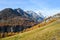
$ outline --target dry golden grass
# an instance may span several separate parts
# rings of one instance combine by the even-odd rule
[[[43,27],[37,29],[27,32],[15,35],[15,36],[8,37],[0,39],[1,40],[60,40],[60,20],[56,21]]]

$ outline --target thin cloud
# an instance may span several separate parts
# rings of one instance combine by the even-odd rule
[[[47,10],[49,9],[45,9],[43,10],[39,10],[35,12],[38,13],[42,13],[45,17],[52,16],[58,13],[60,13],[60,9],[51,9]]]

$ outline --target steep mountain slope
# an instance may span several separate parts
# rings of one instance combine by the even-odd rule
[[[36,29],[32,31],[27,32],[13,36],[0,39],[1,40],[60,40],[60,19],[50,24],[40,28]]]
[[[28,23],[26,21],[35,23],[34,20],[28,18],[26,14],[26,12],[25,12],[21,9],[15,9],[7,8],[1,11],[0,12],[0,22],[2,23],[6,22],[8,25],[10,21],[10,25],[12,22],[15,23],[17,24],[19,22],[21,22],[17,20],[21,20],[22,24],[24,20],[25,23]],[[17,22],[17,23],[16,23],[16,22]]]
[[[34,12],[30,12],[30,13],[29,12],[28,13],[19,8],[18,9],[7,8],[1,11],[0,11],[0,26],[3,26],[3,25],[11,25],[12,26],[12,25],[19,25],[19,24],[22,24],[24,26],[25,23],[25,26],[28,25],[32,26],[32,23],[34,25],[40,23],[41,22],[45,19],[41,17],[39,15],[37,15],[37,13]],[[28,23],[28,24],[27,24]],[[1,25],[2,24],[2,25]],[[30,24],[31,24],[31,25]]]
[[[13,18],[19,16],[20,17],[27,18],[25,15],[27,14],[21,9],[14,9],[10,8],[6,8],[1,11],[0,12],[0,19],[4,18],[2,19],[7,18],[8,19],[9,18]]]
[[[44,16],[41,14],[38,15],[38,14],[32,11],[27,11],[27,15],[28,13],[29,18],[34,19],[35,22],[40,22],[44,20]]]
[[[18,8],[13,10],[17,13],[19,13],[19,15],[23,17],[28,18],[27,15],[27,13],[23,10],[20,8]]]

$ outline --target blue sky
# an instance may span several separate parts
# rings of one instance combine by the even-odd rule
[[[60,12],[60,0],[0,0],[0,10],[6,8],[20,8],[24,10],[31,10],[37,12],[37,13],[40,12],[45,16],[48,16],[53,15],[59,12]]]

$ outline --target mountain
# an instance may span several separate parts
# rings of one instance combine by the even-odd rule
[[[25,17],[26,14],[23,10],[18,8],[18,9],[7,8],[1,11],[0,12],[0,19],[4,18],[5,20],[5,18],[8,19],[9,18],[13,18],[19,16],[25,18],[26,16]]]
[[[23,10],[20,8],[14,9],[14,10],[17,14],[18,12],[20,16],[23,17],[28,18],[27,15],[27,13]]]
[[[33,20],[37,23],[39,23],[43,21],[44,20],[44,16],[42,14],[38,15],[38,14],[32,11],[26,11],[26,12],[19,8],[14,10],[16,11],[15,12],[19,13],[20,15],[21,16],[27,18],[31,20]]]
[[[32,19],[36,22],[41,22],[45,19],[44,18],[42,14],[38,15],[38,14],[32,11],[27,11],[27,13],[30,19]]]
[[[7,21],[8,18],[12,18],[20,14],[15,13],[13,9],[9,8],[7,8],[1,11],[0,12],[0,19],[6,19]]]
[[[2,35],[2,37],[5,37],[5,32],[10,33],[11,32],[15,32],[13,33],[18,32],[20,32],[35,25],[39,23],[44,19],[38,15],[37,14],[37,13],[30,11],[32,12],[26,12],[23,10],[19,8],[18,9],[6,8],[0,11],[0,33],[4,33]],[[7,33],[7,35],[8,35],[8,34]]]
[[[28,11],[26,12],[20,8],[16,9],[8,8],[6,8],[0,11],[0,23],[1,21],[0,25],[0,27],[2,22],[2,25],[12,25],[12,24],[16,25],[20,24],[18,25],[22,25],[25,26],[23,25],[28,26],[26,25],[33,26],[35,24],[37,24],[43,21],[44,19],[42,14],[38,15],[38,14],[32,11]],[[27,25],[27,23],[28,23],[28,24]]]

